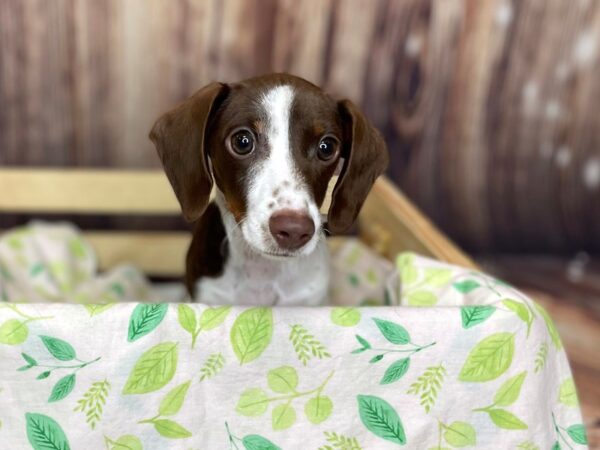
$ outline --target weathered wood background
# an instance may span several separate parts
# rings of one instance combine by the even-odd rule
[[[336,94],[357,100],[385,134],[392,153],[391,176],[436,222],[469,249],[600,249],[600,0],[157,0],[0,0],[0,164],[28,165],[155,167],[159,164],[146,134],[157,115],[211,80],[231,81],[270,71],[288,71],[305,77]]]

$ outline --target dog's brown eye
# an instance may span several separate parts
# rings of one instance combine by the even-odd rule
[[[253,134],[249,131],[245,130],[240,130],[231,136],[231,147],[234,152],[239,155],[246,155],[250,153],[254,148],[254,138]]]
[[[335,139],[328,137],[324,137],[319,143],[317,150],[317,154],[319,158],[324,161],[327,161],[331,159],[336,155],[337,151],[337,142]]]

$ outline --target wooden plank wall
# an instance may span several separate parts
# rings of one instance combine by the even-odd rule
[[[231,81],[270,71],[290,71],[328,88],[332,93],[357,100],[384,133],[392,151],[391,177],[440,225],[469,249],[540,250],[600,249],[600,44],[600,2],[587,0],[55,0],[0,0],[0,164],[23,165],[155,167],[159,164],[146,134],[157,115],[211,80]]]

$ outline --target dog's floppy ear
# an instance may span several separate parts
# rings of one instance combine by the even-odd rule
[[[385,171],[388,165],[389,159],[387,147],[380,133],[369,123],[365,117],[350,100],[341,100],[338,105],[344,128],[342,155],[344,162],[341,173],[332,194],[332,199],[328,214],[327,229],[333,233],[345,232],[352,224],[356,218],[364,201],[377,177]]]
[[[150,133],[150,138],[153,142],[157,150],[167,176],[173,188],[186,219],[191,222],[197,220],[203,213],[208,203],[213,181],[210,173],[207,153],[205,148],[205,136],[211,114],[225,98],[229,90],[227,85],[215,82],[206,86],[179,105],[159,118],[154,125]]]

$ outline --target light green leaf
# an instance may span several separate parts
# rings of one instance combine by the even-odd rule
[[[69,250],[71,254],[77,259],[85,259],[87,253],[87,249],[86,247],[80,238],[74,237],[69,240],[68,245]]]
[[[105,311],[116,305],[116,303],[106,303],[102,304],[84,304],[83,307],[87,310],[90,315],[90,317],[100,314]]]
[[[159,414],[163,416],[168,416],[175,415],[181,408],[185,399],[186,395],[191,383],[191,380],[177,386],[170,391],[164,398],[161,402],[159,408]]]
[[[191,437],[193,434],[182,426],[175,422],[167,419],[158,419],[152,422],[156,430],[161,436],[172,439],[179,439]]]
[[[374,318],[375,323],[383,335],[390,343],[402,345],[410,342],[410,338],[409,334],[405,328],[393,322],[376,318]]]
[[[39,336],[46,347],[51,354],[57,359],[61,361],[68,361],[73,360],[76,356],[75,351],[71,345],[65,341],[57,338],[46,336]]]
[[[257,435],[247,435],[242,439],[242,443],[246,450],[281,450],[281,448],[277,446],[267,439],[261,436]]]
[[[512,362],[514,351],[514,334],[510,333],[496,333],[480,341],[470,352],[463,366],[459,376],[460,381],[473,382],[480,382],[489,381],[497,378],[505,372],[510,366]]]
[[[293,392],[297,386],[298,382],[298,376],[296,371],[293,367],[287,366],[283,366],[269,371],[267,377],[269,386],[274,392],[281,393],[286,393]]]
[[[539,446],[538,446],[534,443],[530,441],[523,441],[523,442],[517,445],[517,449],[520,450],[540,450]]]
[[[530,312],[526,305],[521,302],[516,301],[511,299],[506,299],[502,301],[502,304],[512,311],[524,322],[528,324],[531,322],[532,317]]]
[[[467,294],[479,287],[480,287],[480,285],[477,281],[468,279],[460,282],[453,283],[454,288],[460,292],[460,293]]]
[[[445,427],[444,438],[448,444],[454,447],[476,446],[476,431],[469,423],[457,421]]]
[[[9,319],[0,326],[0,344],[15,345],[21,344],[27,339],[29,331],[25,322],[15,319]]]
[[[425,283],[430,286],[435,288],[444,286],[448,284],[452,278],[452,271],[448,269],[436,268],[430,268],[425,270]]]
[[[218,307],[209,307],[202,312],[200,319],[200,325],[202,330],[207,331],[211,330],[222,324],[231,310],[231,306],[220,306]]]
[[[556,349],[559,350],[562,348],[562,343],[557,329],[553,321],[549,315],[543,307],[536,303],[534,303],[534,306],[538,312],[543,318],[552,341]]]
[[[75,385],[76,379],[76,375],[73,373],[62,378],[56,383],[54,387],[48,400],[48,402],[55,402],[60,400],[66,397],[73,389]]]
[[[178,307],[178,321],[184,330],[191,334],[195,333],[197,325],[196,315],[193,309],[189,306],[185,304],[180,304]]]
[[[177,342],[164,342],[156,345],[147,351],[139,358],[131,372],[123,390],[123,394],[142,394],[155,391],[163,387],[172,379],[176,369],[178,357]]]
[[[399,269],[400,273],[400,279],[403,286],[409,286],[417,280],[418,276],[418,272],[415,266],[406,264]]]
[[[494,404],[497,406],[508,406],[514,403],[519,397],[522,385],[526,377],[527,373],[525,371],[509,379],[504,383],[502,385],[497,392],[494,398]]]
[[[70,450],[70,448],[66,435],[58,423],[53,419],[45,415],[34,413],[25,413],[27,437],[34,450]]]
[[[494,306],[486,305],[477,305],[475,306],[462,306],[461,309],[462,326],[466,329],[473,327],[485,321],[494,313],[496,309]]]
[[[142,444],[140,440],[136,436],[130,435],[123,435],[113,443],[110,450],[143,450]]]
[[[357,308],[345,307],[332,308],[330,317],[332,322],[337,325],[346,327],[350,327],[354,326],[360,322],[361,316],[360,312]]]
[[[241,396],[236,407],[237,412],[242,415],[252,417],[261,415],[267,410],[268,404],[268,397],[264,391],[258,388],[251,388],[244,391]]]
[[[559,402],[567,406],[572,407],[577,407],[579,403],[578,400],[576,389],[573,378],[568,378],[561,384],[559,392]]]
[[[272,412],[272,426],[273,430],[277,431],[286,429],[292,426],[296,419],[296,414],[294,408],[288,403],[281,404],[275,407]]]
[[[230,338],[233,349],[237,357],[241,364],[247,363],[259,357],[269,344],[271,340],[273,331],[273,324],[272,309],[263,307],[255,307],[247,310],[240,314],[235,321],[231,329]]]
[[[321,423],[329,418],[332,412],[333,408],[333,401],[327,396],[323,396],[319,395],[310,399],[309,399],[305,406],[305,414],[311,423],[316,424]]]
[[[436,304],[438,300],[435,294],[429,291],[424,290],[420,290],[407,294],[408,304],[411,306],[432,306]]]
[[[584,425],[580,424],[576,424],[568,427],[567,432],[573,441],[579,444],[587,446],[588,442]]]
[[[360,419],[367,429],[377,436],[389,441],[402,445],[406,444],[406,436],[400,419],[397,413],[388,402],[378,397],[365,395],[357,395]]]
[[[490,409],[488,413],[492,421],[500,428],[514,430],[521,430],[528,429],[528,426],[517,417],[508,411],[501,409]]]
[[[398,380],[404,376],[408,370],[410,365],[410,358],[403,358],[393,363],[386,371],[383,377],[379,383],[383,385],[392,383]]]
[[[163,320],[167,312],[168,308],[168,304],[139,304],[134,308],[129,322],[128,335],[127,341],[132,342],[140,338],[154,330]]]

